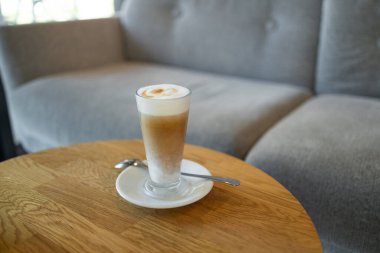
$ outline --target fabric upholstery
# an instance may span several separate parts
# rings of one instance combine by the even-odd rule
[[[323,17],[323,21],[321,29],[321,38],[318,63],[317,82],[316,90],[320,93],[341,93],[380,97],[380,0],[324,0]]]
[[[33,79],[46,75],[68,71],[104,65],[117,62],[123,61],[125,55],[119,19],[112,18],[93,20],[64,22],[56,23],[45,23],[14,26],[4,26],[0,27],[0,68],[4,83],[8,91],[13,88]]]
[[[257,139],[278,120],[310,96],[306,90],[296,87],[228,77],[151,64],[130,62],[103,68],[99,68],[89,71],[83,71],[42,78],[31,82],[14,91],[13,99],[18,102],[13,104],[14,122],[17,137],[28,151],[34,151],[79,142],[101,139],[124,138],[141,138],[137,109],[134,94],[138,87],[158,83],[176,83],[189,87],[192,91],[192,96],[188,134],[188,142],[213,148],[235,155],[242,158]]]
[[[290,190],[303,205],[315,224],[323,243],[325,252],[380,252],[380,123],[380,101],[376,99],[368,99],[346,95],[322,95],[308,101],[272,128],[254,147],[250,152],[246,161],[267,172]]]
[[[314,80],[315,65],[319,32],[321,0],[290,0],[286,1],[278,0],[236,0],[232,1],[218,0],[201,1],[197,0],[127,0],[119,14],[126,34],[127,48],[129,59],[156,62],[206,71],[238,76],[298,85],[311,88]]]

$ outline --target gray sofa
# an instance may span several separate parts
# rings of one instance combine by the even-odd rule
[[[4,81],[16,140],[29,152],[68,144],[99,139],[141,138],[134,93],[138,86],[157,83],[176,83],[189,87],[193,92],[187,142],[223,151],[243,159],[263,170],[278,180],[298,198],[312,218],[320,236],[325,252],[380,252],[380,0],[289,0],[285,1],[239,0],[127,0],[117,18],[28,25],[0,28],[0,68]]]

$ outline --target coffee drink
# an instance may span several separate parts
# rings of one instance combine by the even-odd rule
[[[186,127],[187,125],[188,111],[177,115],[163,116],[154,116],[143,114],[141,114],[141,124],[146,152],[150,169],[151,178],[153,182],[161,184],[175,183],[179,178],[180,173],[179,169],[181,165]]]
[[[180,180],[180,170],[182,158],[188,118],[190,99],[190,90],[181,86],[169,84],[160,84],[141,88],[137,91],[136,98],[138,107],[140,114],[140,120],[146,154],[148,162],[150,181],[153,186],[162,187],[169,187],[177,185]]]

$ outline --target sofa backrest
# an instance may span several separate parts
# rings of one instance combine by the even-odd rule
[[[133,60],[150,61],[207,71],[250,78],[288,83],[311,88],[314,82],[317,48],[319,36],[321,0],[161,0],[126,0],[119,15],[126,34],[127,57]]]
[[[380,0],[325,0],[323,7],[323,15],[321,29],[321,34],[316,83],[316,91],[319,93],[341,93],[370,96],[380,97]]]

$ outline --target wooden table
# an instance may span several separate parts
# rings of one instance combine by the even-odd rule
[[[178,252],[322,252],[319,238],[309,217],[298,201],[279,183],[263,172],[235,158],[209,149],[188,145],[185,149],[185,158],[193,160],[204,165],[214,174],[239,178],[242,186],[236,187],[215,183],[211,192],[203,199],[193,204],[180,208],[164,210],[156,210],[139,207],[124,201],[116,194],[115,181],[118,173],[111,165],[122,159],[135,157],[145,158],[142,141],[121,141],[103,141],[74,145],[23,156],[0,163],[0,252]]]

